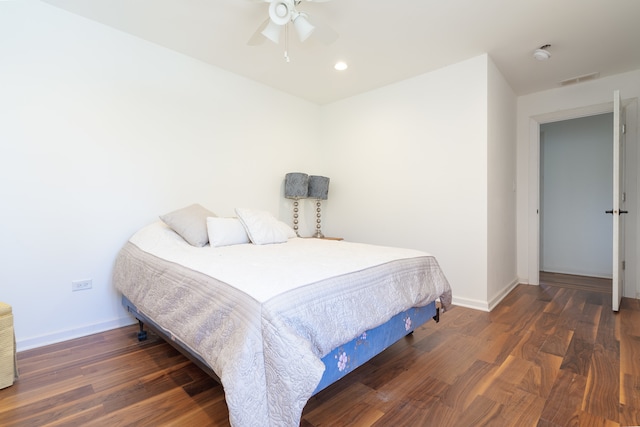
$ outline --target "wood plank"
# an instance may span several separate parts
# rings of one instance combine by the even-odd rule
[[[499,366],[478,360],[466,371],[462,373],[450,387],[446,389],[441,399],[443,403],[452,408],[462,411],[466,410],[480,393],[487,388],[484,383],[486,378],[491,378],[497,370]]]
[[[354,383],[347,388],[339,391],[324,402],[322,406],[318,407],[311,411],[305,412],[304,419],[312,425],[336,425],[337,421],[342,418],[347,416],[353,409],[355,404],[360,404],[362,397],[375,392],[372,389],[359,383]],[[352,396],[356,396],[359,398],[354,400]]]
[[[593,353],[594,345],[584,340],[579,338],[574,335],[564,357],[561,369],[586,377],[590,368],[590,364]]]
[[[560,369],[559,374],[541,415],[541,419],[558,426],[562,426],[579,425],[577,421],[580,416],[584,391],[586,387],[586,378],[578,374]]]
[[[640,305],[638,300],[623,299],[621,304],[620,311],[616,317],[616,329],[619,341],[620,391],[620,425],[640,425],[640,327]]]
[[[550,394],[557,377],[562,361],[561,357],[542,352],[539,352],[523,379],[519,384],[518,388],[531,394],[542,397],[546,399]]]
[[[640,377],[627,374],[623,374],[621,380],[622,381],[620,395],[621,406],[620,413],[620,425],[629,426],[636,426],[640,425]]]
[[[541,347],[541,351],[551,354],[559,356],[564,356],[573,338],[574,331],[563,327],[563,328],[556,326],[554,333],[548,337]]]
[[[546,403],[546,399],[519,389],[516,389],[508,403],[504,405],[502,416],[505,419],[513,426],[536,426]]]
[[[584,393],[583,410],[591,414],[610,420],[617,422],[619,417],[620,395],[620,386],[619,381],[614,380],[619,377],[620,368],[618,355],[606,350],[601,345],[595,345],[591,364],[587,378],[587,383]]]

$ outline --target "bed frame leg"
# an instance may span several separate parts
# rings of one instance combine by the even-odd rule
[[[139,327],[140,329],[137,335],[138,339],[139,342],[144,341],[147,339],[147,332],[143,330],[144,326],[144,324],[141,320],[137,320],[139,321]]]
[[[436,323],[439,323],[440,317],[440,308],[438,307],[436,307],[436,314],[437,315],[433,316],[433,321],[434,319]]]

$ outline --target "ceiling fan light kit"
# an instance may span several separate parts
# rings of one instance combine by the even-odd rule
[[[316,31],[316,26],[309,21],[309,17],[306,13],[297,11],[296,8],[304,0],[258,0],[269,3],[269,17],[261,25],[250,39],[248,45],[259,45],[265,38],[277,44],[280,42],[280,35],[284,27],[285,30],[285,42],[288,46],[288,24],[292,23],[301,42],[305,41]],[[338,36],[336,32],[325,26],[320,29],[318,38],[326,44],[332,43]],[[287,51],[288,47],[285,47],[285,58],[289,63]],[[330,0],[307,0],[306,1],[322,2]]]
[[[282,26],[275,24],[271,19],[265,29],[261,33],[262,35],[271,41],[277,44],[279,43],[280,34],[281,32]]]
[[[269,8],[269,16],[272,22],[278,25],[285,25],[291,20],[291,16],[294,9],[293,1],[281,0],[276,1],[272,1]]]
[[[315,28],[307,19],[306,15],[303,13],[296,12],[292,20],[295,29],[298,34],[300,41],[303,42],[312,34]]]

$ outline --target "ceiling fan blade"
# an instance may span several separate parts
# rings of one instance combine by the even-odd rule
[[[326,24],[320,22],[315,18],[311,18],[307,16],[307,20],[315,27],[312,37],[327,45],[331,44],[336,41],[339,37],[339,35],[336,31]],[[327,0],[313,0],[316,1],[329,1]]]
[[[267,18],[264,22],[260,24],[260,25],[248,41],[247,44],[250,46],[256,46],[262,44],[266,39],[266,38],[262,33],[262,32],[268,25],[270,21],[270,18]]]

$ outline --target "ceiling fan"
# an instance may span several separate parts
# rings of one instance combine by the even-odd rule
[[[249,45],[257,45],[262,43],[267,38],[278,45],[283,28],[286,34],[288,24],[292,23],[295,30],[301,42],[303,42],[312,34],[325,44],[330,44],[338,38],[338,34],[326,25],[313,24],[305,12],[300,12],[295,8],[304,1],[313,2],[326,2],[331,0],[252,0],[256,1],[269,3],[269,16],[258,28],[248,42]]]

